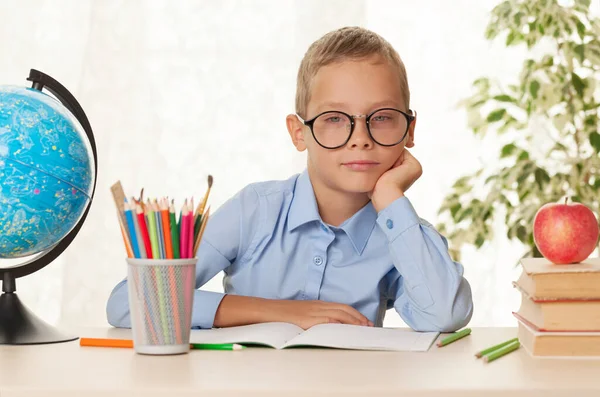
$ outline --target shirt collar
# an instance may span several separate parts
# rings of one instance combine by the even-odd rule
[[[288,221],[289,231],[293,231],[300,226],[308,223],[321,220],[312,185],[306,169],[297,179],[292,200],[288,214]],[[369,202],[339,227],[347,234],[357,254],[361,255],[367,243],[376,222],[377,217],[377,213],[371,202]]]
[[[306,170],[297,177],[292,200],[288,214],[288,222],[289,230],[292,231],[300,226],[313,221],[321,221],[313,189],[307,170]]]

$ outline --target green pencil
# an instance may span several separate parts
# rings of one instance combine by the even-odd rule
[[[174,204],[173,200],[169,210],[172,243],[173,251],[173,259],[180,259],[179,233],[179,231],[176,219]]]
[[[518,349],[520,346],[519,340],[515,341],[514,341],[509,344],[494,351],[490,353],[483,358],[486,363],[493,361],[513,351]]]
[[[475,357],[480,358],[493,352],[498,349],[503,347],[516,341],[518,341],[518,338],[514,338],[509,340],[493,346],[486,349],[480,351],[475,354]]]
[[[152,254],[154,259],[160,259],[160,255],[157,237],[156,222],[155,215],[150,204],[148,204],[148,225],[151,243],[152,249]]]
[[[449,344],[470,334],[471,333],[471,329],[470,328],[466,328],[458,332],[452,334],[438,342],[437,345],[439,347],[445,346]]]
[[[246,348],[245,346],[238,344],[200,344],[192,343],[191,346],[192,349],[209,350],[241,350]]]

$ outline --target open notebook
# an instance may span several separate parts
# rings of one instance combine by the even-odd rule
[[[261,345],[279,349],[294,347],[323,347],[343,349],[402,351],[427,351],[438,336],[439,332],[416,332],[405,328],[399,329],[358,326],[342,324],[321,324],[312,327],[306,331],[294,324],[275,322],[235,327],[204,330],[192,330],[190,338],[190,343],[236,343],[250,345]]]

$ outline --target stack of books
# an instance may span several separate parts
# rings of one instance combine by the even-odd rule
[[[521,307],[517,313],[513,313],[518,320],[518,337],[521,344],[531,356],[560,357],[600,357],[600,258],[591,258],[580,263],[568,265],[556,265],[543,258],[523,258],[521,262],[523,272],[514,285],[521,293],[522,297]]]

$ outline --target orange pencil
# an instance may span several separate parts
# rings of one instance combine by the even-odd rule
[[[93,338],[80,338],[80,346],[103,347],[126,348],[133,348],[133,341],[124,339],[115,339]]]
[[[163,199],[160,203],[160,212],[162,220],[162,228],[165,245],[165,253],[167,259],[173,259],[173,252],[171,236],[171,231],[170,224],[168,203],[167,199]]]

